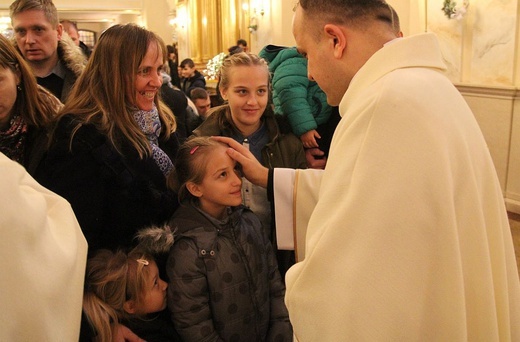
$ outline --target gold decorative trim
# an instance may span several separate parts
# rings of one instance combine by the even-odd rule
[[[509,86],[500,87],[496,86],[483,86],[464,84],[455,84],[456,88],[460,91],[461,94],[466,95],[480,97],[492,98],[511,99],[520,99],[520,88]]]
[[[299,171],[295,169],[295,175],[293,191],[293,211],[292,209],[293,215],[293,238],[294,242],[295,260],[297,261],[299,260],[298,255],[297,232],[297,226],[296,228],[297,222],[296,207],[297,195],[297,191],[299,176]]]

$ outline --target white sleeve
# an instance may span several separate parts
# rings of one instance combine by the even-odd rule
[[[305,239],[308,221],[317,203],[323,170],[311,169],[302,170],[298,169],[292,169],[274,168],[273,188],[275,203],[275,211],[276,229],[278,248],[286,250],[295,250],[297,261],[302,261],[305,253]]]
[[[294,212],[293,207],[294,201],[295,169],[275,168],[273,175],[273,185],[275,213],[276,234],[278,249],[283,250],[294,250],[294,235],[293,231],[294,223]]]

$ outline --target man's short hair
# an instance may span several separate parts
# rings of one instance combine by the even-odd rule
[[[55,29],[59,23],[58,18],[58,13],[56,8],[52,1],[53,0],[16,0],[9,6],[11,20],[12,22],[13,17],[20,13],[31,10],[36,10],[43,11],[46,18],[52,26]]]
[[[209,96],[209,94],[205,89],[197,87],[197,88],[192,89],[190,92],[190,99],[193,101],[200,99],[207,99]]]
[[[180,63],[180,67],[183,68],[186,66],[191,67],[189,68],[194,68],[195,66],[195,64],[193,60],[189,58],[187,58],[181,61],[183,62]]]
[[[299,0],[298,4],[304,11],[306,17],[313,18],[318,18],[322,21],[325,21],[336,24],[344,24],[361,26],[365,26],[370,18],[386,22],[395,29],[394,23],[396,14],[389,4],[384,0]]]
[[[238,39],[236,44],[237,46],[241,45],[242,46],[247,47],[247,41],[244,39]]]

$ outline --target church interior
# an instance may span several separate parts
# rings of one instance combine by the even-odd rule
[[[447,15],[443,8],[444,0],[387,0],[399,14],[402,33],[407,36],[425,32],[433,32],[438,36],[450,79],[464,97],[474,113],[489,147],[503,192],[510,219],[517,259],[520,265],[520,0],[472,0],[458,1],[458,12],[454,15]],[[92,47],[103,30],[117,23],[134,22],[158,33],[167,44],[176,45],[179,59],[192,58],[200,71],[206,74],[209,88],[216,83],[211,74],[208,62],[234,45],[238,39],[246,39],[250,52],[257,53],[267,44],[290,46],[295,44],[291,29],[293,10],[297,0],[77,0],[54,0],[61,20],[66,19],[76,22],[83,40]],[[9,17],[9,6],[12,0],[0,0],[0,32],[8,36],[12,34]]]

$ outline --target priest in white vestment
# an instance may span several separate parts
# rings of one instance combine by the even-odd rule
[[[270,172],[260,167],[239,145],[227,140],[231,147],[228,154],[241,163],[246,176],[257,184],[273,186],[279,245],[296,249],[299,263],[290,268],[286,276],[286,302],[297,341],[520,341],[520,285],[510,229],[502,192],[486,143],[474,116],[461,95],[443,73],[445,69],[436,36],[429,34],[394,39],[388,6],[383,0],[352,1],[302,0],[296,9],[293,30],[298,48],[308,59],[309,77],[315,79],[327,94],[330,105],[338,105],[342,118],[335,132],[325,170],[298,170],[276,169]],[[341,21],[349,13],[354,19]],[[319,3],[331,6],[319,8]]]

